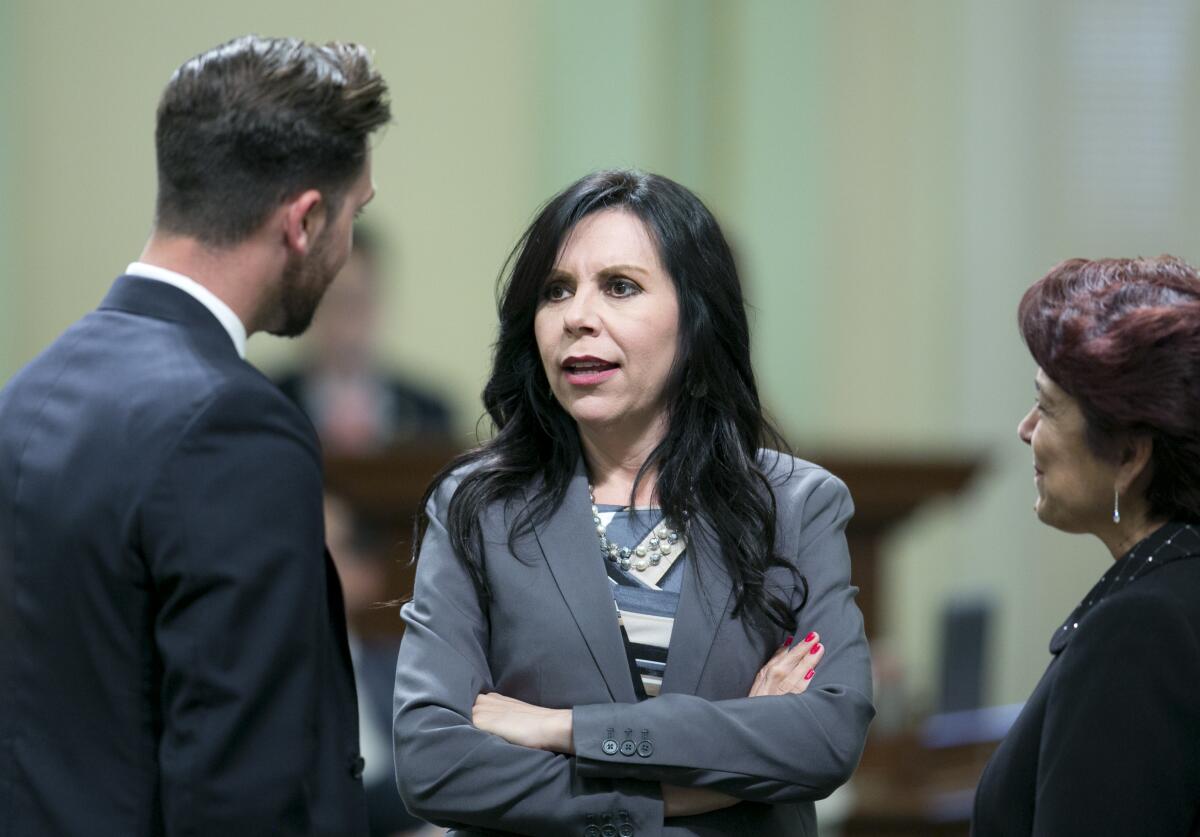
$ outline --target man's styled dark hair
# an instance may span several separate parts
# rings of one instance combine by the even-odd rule
[[[641,478],[657,469],[656,493],[665,517],[708,528],[719,546],[719,557],[735,583],[735,615],[744,614],[757,626],[795,627],[789,607],[767,587],[766,573],[773,566],[789,566],[776,551],[777,513],[769,479],[759,449],[788,449],[763,413],[751,364],[749,327],[736,263],[716,220],[696,195],[667,177],[631,170],[608,170],[589,175],[568,186],[545,205],[518,242],[502,272],[498,338],[482,401],[497,432],[489,441],[451,462],[426,491],[424,507],[442,481],[460,469],[466,473],[449,502],[448,525],[451,542],[466,566],[485,605],[490,594],[483,559],[481,515],[488,503],[514,496],[535,476],[544,480],[540,494],[514,520],[509,538],[550,516],[565,497],[580,451],[576,423],[553,398],[537,347],[533,323],[561,244],[584,217],[605,210],[626,210],[640,219],[653,239],[680,300],[677,355],[666,386],[669,421],[667,435],[648,456],[631,491],[631,505]],[[413,555],[418,554],[428,516],[419,514]]]
[[[215,246],[234,245],[254,233],[281,202],[311,187],[321,190],[331,212],[336,211],[345,191],[361,171],[367,155],[369,135],[391,119],[387,87],[363,46],[346,43],[312,44],[296,39],[248,35],[220,45],[185,62],[172,76],[158,105],[156,133],[158,180],[156,227],[164,232],[188,235]]]

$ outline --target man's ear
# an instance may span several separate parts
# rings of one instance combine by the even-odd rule
[[[302,255],[307,255],[313,243],[319,235],[327,219],[327,204],[321,192],[310,188],[285,203],[283,218],[285,242],[288,248]]]

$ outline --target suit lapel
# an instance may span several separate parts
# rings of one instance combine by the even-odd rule
[[[661,692],[695,694],[718,630],[732,603],[732,582],[719,557],[719,546],[710,527],[698,523],[689,527],[688,561],[691,566],[686,567],[678,606],[673,627]]]
[[[581,457],[563,503],[544,523],[533,528],[536,540],[558,587],[602,675],[615,702],[631,703],[636,701],[628,662],[618,627],[614,600],[599,551],[599,543],[588,498],[587,479]]]

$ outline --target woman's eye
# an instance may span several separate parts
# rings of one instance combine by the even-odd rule
[[[560,284],[550,284],[543,292],[544,298],[550,301],[558,301],[567,298],[569,293],[566,287]]]
[[[609,290],[612,295],[618,297],[624,297],[631,296],[639,292],[639,288],[630,281],[623,279],[614,279],[609,286]]]

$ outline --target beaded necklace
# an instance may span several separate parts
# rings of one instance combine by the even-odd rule
[[[634,570],[641,573],[649,568],[660,564],[664,556],[669,556],[673,549],[679,548],[680,534],[678,530],[668,525],[665,518],[653,527],[647,537],[636,548],[624,547],[611,541],[607,536],[606,526],[601,519],[599,510],[595,501],[593,486],[589,483],[588,490],[593,520],[599,538],[601,554],[608,560],[619,565],[622,570]]]

